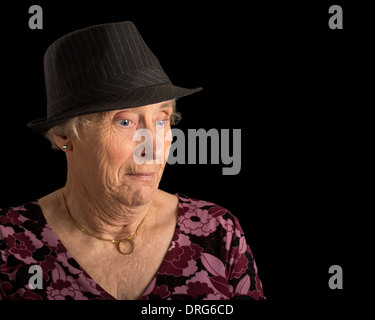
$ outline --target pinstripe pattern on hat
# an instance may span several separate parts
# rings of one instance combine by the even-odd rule
[[[44,56],[44,71],[47,99],[47,117],[29,122],[28,127],[36,132],[44,133],[50,128],[76,116],[91,113],[136,107],[179,98],[201,90],[201,88],[189,89],[174,86],[162,68],[158,60],[148,47],[132,22],[123,22],[97,25],[75,31],[63,36],[50,45]]]

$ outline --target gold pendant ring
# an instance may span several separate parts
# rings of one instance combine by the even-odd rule
[[[130,239],[123,239],[125,240],[121,240],[118,244],[118,249],[120,253],[124,255],[128,255],[134,252],[136,246],[134,242]],[[130,250],[124,251],[124,248],[123,248],[121,248],[125,246],[125,248],[127,247],[129,247],[128,245],[124,245],[123,246],[120,244],[126,244],[124,243],[129,243],[130,246]]]

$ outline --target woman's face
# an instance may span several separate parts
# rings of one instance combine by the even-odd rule
[[[173,100],[135,108],[111,111],[104,113],[102,117],[92,117],[90,125],[79,130],[79,139],[71,139],[72,151],[67,153],[69,175],[78,183],[82,183],[84,188],[89,189],[93,195],[110,196],[129,206],[136,206],[144,204],[151,200],[154,193],[158,187],[166,162],[166,151],[171,144],[170,127],[170,118],[173,111]],[[141,138],[139,133],[148,134],[148,138]],[[135,156],[136,147],[137,151]]]

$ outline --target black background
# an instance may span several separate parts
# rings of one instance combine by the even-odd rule
[[[242,169],[237,176],[222,176],[222,165],[175,165],[167,167],[160,188],[172,193],[180,192],[191,197],[215,202],[228,209],[239,218],[256,260],[270,308],[286,307],[291,309],[306,304],[309,311],[329,310],[333,313],[343,309],[344,301],[356,288],[354,267],[356,222],[362,213],[362,204],[368,193],[364,192],[366,150],[362,144],[367,128],[364,122],[369,105],[364,102],[368,39],[365,35],[368,21],[363,18],[363,7],[341,1],[316,3],[312,1],[282,3],[277,1],[257,3],[240,1],[203,2],[193,1],[158,2],[132,1],[73,2],[65,1],[18,1],[18,4],[2,4],[2,101],[0,109],[1,125],[1,183],[0,206],[17,205],[43,196],[63,186],[67,177],[64,153],[51,151],[48,140],[26,128],[27,121],[45,116],[46,103],[43,72],[43,55],[48,46],[59,37],[74,30],[96,24],[129,20],[134,23],[174,84],[191,88],[201,86],[205,90],[192,96],[179,100],[177,106],[184,116],[178,127],[182,129],[242,129]],[[328,26],[328,8],[333,4],[341,4],[344,12],[344,30],[330,30]],[[336,263],[344,269],[344,290],[330,290],[328,286],[328,268]],[[28,9],[33,3],[43,7],[43,30],[30,30],[28,26]]]

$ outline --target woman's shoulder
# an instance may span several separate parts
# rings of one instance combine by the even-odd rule
[[[41,209],[37,200],[33,200],[35,201],[29,201],[24,203],[24,204],[16,206],[6,206],[2,208],[0,208],[0,217],[2,217],[12,215],[24,215],[28,216],[28,212],[29,213],[33,215],[29,217],[35,216],[35,214],[39,214],[41,213]]]
[[[179,201],[179,214],[178,221],[181,228],[185,231],[193,234],[206,236],[214,231],[221,229],[227,232],[235,232],[239,234],[244,233],[236,216],[232,214],[229,210],[213,202],[209,201],[192,198],[180,193],[177,194]]]
[[[17,233],[21,232],[20,228],[26,228],[35,224],[40,224],[44,222],[43,215],[40,207],[37,201],[31,201],[17,206],[13,206],[0,208],[0,237],[5,235],[3,234],[8,232],[6,231],[12,232],[12,231]]]
[[[229,210],[216,203],[210,201],[193,198],[185,195],[181,193],[176,194],[179,199],[179,203],[181,208],[189,209],[189,211],[203,211],[208,214],[212,215],[215,217],[221,217],[225,216],[227,217],[236,218]]]

